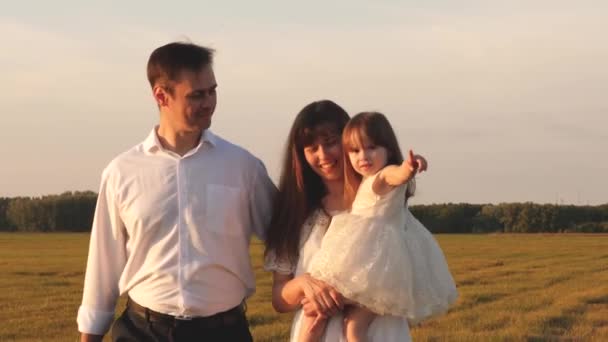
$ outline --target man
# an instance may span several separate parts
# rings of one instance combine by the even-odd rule
[[[117,298],[124,293],[128,294],[127,308],[112,326],[113,341],[251,341],[251,337],[245,316],[243,300],[254,292],[254,278],[249,259],[249,242],[252,232],[261,238],[270,219],[271,201],[275,189],[261,162],[245,150],[222,139],[209,130],[216,103],[216,82],[212,66],[212,50],[189,43],[170,43],[155,50],[149,58],[147,72],[152,91],[160,112],[160,121],[145,140],[113,160],[104,171],[92,230],[82,304],[77,319],[82,341],[100,341],[112,324]]]

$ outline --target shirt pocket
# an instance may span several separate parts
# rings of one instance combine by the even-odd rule
[[[215,184],[207,184],[206,199],[207,206],[206,221],[208,229],[212,232],[233,237],[243,236],[244,232],[244,222],[243,218],[247,216],[245,202],[245,193],[239,188],[230,186]]]

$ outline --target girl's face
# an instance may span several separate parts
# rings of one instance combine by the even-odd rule
[[[315,173],[316,173],[321,177],[323,181],[335,181],[343,179],[343,151],[340,136],[338,135],[332,135],[325,137],[319,137],[314,140],[312,144],[304,147],[304,155],[307,162]]]
[[[351,145],[348,151],[348,156],[353,169],[359,174],[365,177],[373,175],[386,166],[388,157],[388,152],[386,148],[381,146],[375,145],[368,141],[361,141],[361,139],[357,139],[352,146]]]

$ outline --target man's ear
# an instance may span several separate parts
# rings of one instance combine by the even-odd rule
[[[156,101],[158,106],[161,107],[168,105],[169,95],[165,89],[165,88],[159,85],[156,85],[153,89],[153,95]]]

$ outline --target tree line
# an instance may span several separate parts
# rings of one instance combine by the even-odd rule
[[[97,193],[90,191],[83,192],[66,192],[59,195],[50,195],[39,197],[30,197],[0,198],[0,231],[46,232],[65,231],[77,232],[82,231],[90,231],[92,223],[97,197]]]
[[[596,206],[585,206],[525,203],[477,204],[455,203],[424,205],[415,205],[410,208],[413,214],[433,233],[542,233],[578,232],[583,233],[608,233],[608,204]],[[90,231],[98,194],[90,191],[83,192],[66,192],[59,195],[51,195],[39,197],[0,197],[0,231],[49,232],[61,231],[82,232]]]
[[[561,233],[567,232],[586,233],[608,233],[608,204],[596,206],[555,205],[551,204],[539,204],[527,202],[523,203],[477,204],[460,203],[456,204],[451,203],[445,204],[421,205],[412,206],[411,211],[432,233]]]

